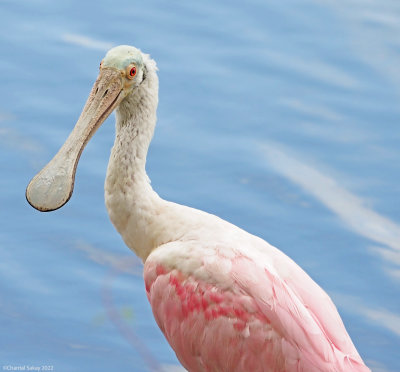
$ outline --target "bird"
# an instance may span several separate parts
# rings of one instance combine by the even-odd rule
[[[60,208],[71,198],[77,165],[85,145],[111,112],[116,111],[115,141],[111,151],[105,182],[105,202],[110,219],[128,247],[142,260],[145,291],[156,322],[183,366],[190,372],[370,372],[355,347],[334,304],[328,295],[306,272],[284,253],[260,238],[212,214],[162,199],[153,189],[146,171],[146,158],[157,120],[158,92],[158,69],[154,60],[147,54],[132,46],[121,45],[110,49],[100,63],[99,73],[76,125],[56,155],[29,183],[26,192],[27,201],[39,211],[46,212]]]

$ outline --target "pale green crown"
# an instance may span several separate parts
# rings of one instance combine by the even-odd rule
[[[131,46],[125,45],[120,45],[109,50],[103,60],[102,67],[111,67],[123,70],[130,64],[134,63],[140,69],[143,65],[143,61],[142,54],[140,50]]]

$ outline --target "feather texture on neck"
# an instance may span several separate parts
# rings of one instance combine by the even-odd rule
[[[151,231],[151,226],[162,205],[163,201],[152,188],[145,169],[148,148],[153,135],[156,119],[156,112],[158,101],[158,80],[155,62],[145,55],[146,72],[143,82],[122,101],[116,111],[116,135],[114,145],[111,152],[105,184],[105,202],[111,221],[122,236],[127,245],[140,257],[144,260],[155,246],[155,232]]]

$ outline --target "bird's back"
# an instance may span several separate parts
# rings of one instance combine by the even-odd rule
[[[213,233],[206,236],[191,230],[190,238],[168,243],[156,249],[148,258],[145,264],[144,275],[147,293],[156,320],[183,365],[191,372],[215,371],[222,372],[292,372],[318,372],[369,371],[358,354],[330,298],[300,267],[284,254],[264,241],[216,217],[206,214],[201,218],[209,219]]]

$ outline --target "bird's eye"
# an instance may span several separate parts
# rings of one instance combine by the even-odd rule
[[[135,77],[137,73],[137,69],[135,65],[132,62],[130,65],[126,66],[126,71],[125,73],[127,78],[131,80]]]
[[[132,67],[130,71],[130,76],[133,77],[136,75],[136,67]]]
[[[102,67],[103,61],[101,61],[99,67],[100,69]]]

